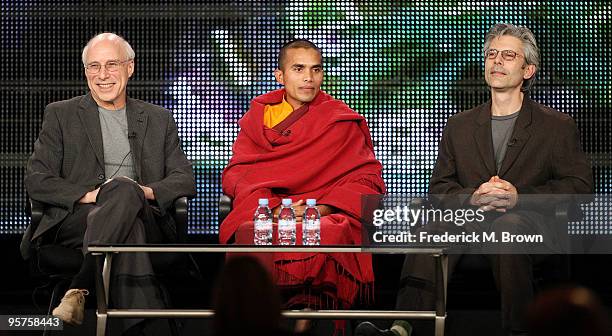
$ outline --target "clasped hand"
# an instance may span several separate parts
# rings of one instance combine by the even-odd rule
[[[518,200],[518,194],[516,188],[509,182],[502,179],[497,176],[493,176],[490,180],[480,185],[480,187],[471,195],[470,204],[478,206],[480,210],[487,211],[494,210],[498,212],[504,212],[515,207]]]
[[[100,189],[100,187],[88,192],[79,199],[78,202],[82,204],[95,203]],[[155,196],[152,188],[145,186],[139,185],[143,192],[146,200],[155,200]],[[123,177],[132,180],[133,182],[138,184],[137,182],[125,176]],[[105,184],[112,180],[111,178],[104,183]]]

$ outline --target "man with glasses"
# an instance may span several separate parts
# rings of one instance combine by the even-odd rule
[[[176,125],[171,112],[161,107],[128,97],[126,91],[128,81],[134,72],[135,53],[127,41],[114,33],[102,33],[92,38],[83,49],[82,59],[90,93],[85,95],[50,104],[46,107],[42,128],[27,166],[25,184],[30,197],[48,205],[37,228],[28,228],[22,242],[22,254],[27,258],[31,248],[45,244],[52,244],[86,251],[87,245],[95,243],[162,243],[176,240],[176,228],[168,211],[177,197],[194,196],[196,192],[191,164],[180,148]],[[126,308],[163,308],[162,296],[153,276],[151,263],[146,254],[126,254],[114,259],[111,300],[114,305]],[[84,316],[84,297],[94,285],[95,264],[91,255],[86,254],[80,270],[73,280],[59,306],[52,313],[68,324],[82,324]]]
[[[593,179],[590,165],[581,149],[577,127],[571,117],[530,100],[528,93],[540,63],[539,52],[534,35],[528,28],[505,24],[496,24],[487,33],[484,46],[485,78],[491,93],[491,100],[475,108],[454,115],[448,121],[441,139],[438,156],[429,185],[429,194],[442,202],[460,200],[459,207],[479,209],[485,212],[485,220],[480,227],[493,232],[515,232],[547,233],[552,223],[540,212],[545,206],[530,209],[525,194],[589,194],[593,192]],[[501,298],[502,327],[508,335],[526,335],[525,316],[526,309],[534,294],[532,266],[542,257],[526,254],[515,254],[507,250],[507,254],[484,255],[492,270]],[[433,258],[422,255],[409,255],[405,259],[396,306],[400,310],[434,310],[435,295]],[[405,321],[395,321],[390,330],[380,330],[369,322],[360,323],[355,335],[410,335],[412,326]],[[449,255],[449,274],[460,259],[461,255]],[[469,230],[467,225],[460,230]],[[421,326],[413,322],[415,328]]]

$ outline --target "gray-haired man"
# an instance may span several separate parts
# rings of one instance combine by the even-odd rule
[[[114,33],[103,33],[92,38],[83,50],[82,59],[90,92],[85,95],[50,104],[45,109],[43,125],[28,164],[25,183],[29,196],[48,205],[38,227],[27,229],[22,242],[22,253],[27,260],[34,245],[51,244],[80,250],[93,243],[154,243],[172,242],[177,236],[174,223],[167,211],[178,197],[196,195],[192,166],[180,148],[176,125],[170,111],[158,106],[127,97],[127,84],[134,71],[135,53],[127,41]],[[120,257],[114,268],[111,301],[117,306],[128,308],[162,308],[164,304],[153,277],[151,265],[147,255]],[[74,278],[60,305],[52,313],[68,324],[82,324],[85,296],[92,287],[95,267],[93,258],[87,254],[78,273]]]
[[[581,148],[577,129],[571,117],[532,101],[526,94],[539,67],[539,52],[534,35],[528,28],[505,24],[497,24],[488,31],[484,45],[485,77],[491,93],[491,100],[475,108],[456,114],[448,120],[440,143],[438,157],[429,185],[429,195],[465,196],[465,204],[486,211],[486,230],[494,232],[519,232],[542,233],[547,222],[540,212],[533,211],[522,206],[520,200],[525,194],[590,194],[594,190],[591,168]],[[534,294],[532,267],[538,258],[531,254],[485,255],[494,275],[501,298],[502,326],[509,335],[523,335],[527,333],[524,316],[526,309]],[[420,255],[408,255],[405,260],[396,307],[403,310],[433,310],[435,297],[433,291],[434,268],[431,257]],[[356,329],[356,335],[394,335],[409,336],[411,327],[404,321],[396,321],[390,330],[380,330],[367,321]],[[461,256],[452,254],[449,258],[449,274]]]

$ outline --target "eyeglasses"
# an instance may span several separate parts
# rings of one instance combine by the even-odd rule
[[[107,72],[115,72],[119,70],[122,65],[128,62],[132,61],[132,59],[127,59],[129,60],[119,61],[110,61],[105,64],[95,63],[88,64],[84,66],[87,72],[91,74],[96,74],[100,72],[103,67],[105,68]]]
[[[523,57],[523,56],[512,50],[507,50],[487,49],[484,54],[485,58],[490,59],[496,59],[499,52],[500,54],[501,52],[502,59],[506,61],[512,61],[516,59],[516,57]]]

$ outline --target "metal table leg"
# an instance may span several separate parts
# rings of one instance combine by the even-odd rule
[[[106,253],[104,264],[102,270],[102,275],[104,288],[105,298],[106,305],[108,306],[109,298],[109,291],[110,279],[111,269],[112,265],[113,253]]]
[[[435,329],[435,336],[444,336],[446,312],[447,288],[448,274],[448,256],[444,254],[434,254],[435,264],[435,273],[434,280],[436,288],[436,306]]]
[[[105,258],[102,260],[103,254],[99,253],[95,253],[96,261],[97,264],[95,278],[97,305],[97,311],[96,313],[97,317],[96,336],[105,336],[106,332],[107,322],[108,317],[107,313],[109,298],[109,292],[110,274],[112,263],[112,253],[104,253]],[[100,268],[103,271],[100,273]]]

